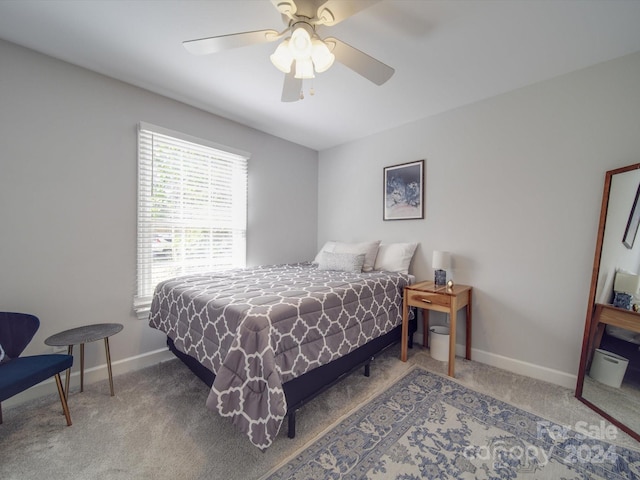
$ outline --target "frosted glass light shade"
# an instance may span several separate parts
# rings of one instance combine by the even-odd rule
[[[293,61],[293,56],[289,47],[289,39],[286,39],[279,45],[274,53],[270,57],[271,60],[274,66],[284,73],[289,73],[291,70],[291,65]]]
[[[432,268],[438,270],[445,270],[449,269],[451,264],[451,260],[450,253],[445,251],[434,251],[432,261]]]
[[[298,61],[302,59],[308,59],[311,54],[312,46],[311,37],[305,28],[299,27],[294,30],[289,43],[289,47],[294,58]]]
[[[295,78],[302,79],[308,79],[315,78],[313,64],[310,58],[305,59],[296,60],[296,69]]]
[[[335,61],[335,55],[330,51],[328,46],[318,37],[312,27],[308,24],[301,22],[299,26],[293,31],[292,35],[281,43],[270,57],[271,61],[278,70],[289,74],[295,60],[295,78],[302,79],[310,79],[315,77],[315,72],[323,72],[329,69]]]
[[[315,37],[312,41],[312,45],[311,56],[316,72],[321,73],[329,69],[333,64],[335,59],[335,55],[331,53],[329,49],[325,43],[321,40]]]

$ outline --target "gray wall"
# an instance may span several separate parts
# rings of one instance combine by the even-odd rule
[[[433,250],[448,250],[453,253],[453,280],[474,285],[473,358],[572,387],[579,361],[605,170],[640,161],[640,54],[634,54],[420,121],[320,153],[318,247],[326,240],[358,241],[371,239],[420,242],[412,270],[420,280],[432,279],[431,258]],[[382,218],[382,167],[422,159],[426,159],[426,219],[384,222]]]
[[[247,260],[250,265],[308,260],[316,254],[317,230],[317,152],[285,141],[126,84],[16,46],[0,40],[0,310],[28,312],[40,316],[42,325],[26,353],[51,353],[43,339],[60,330],[89,323],[121,322],[126,329],[111,340],[111,354],[121,372],[127,361],[164,347],[164,336],[136,318],[131,307],[135,290],[136,240],[136,123],[142,120],[249,152],[249,200]],[[105,364],[103,346],[97,343],[87,346],[87,368]]]
[[[419,280],[432,278],[430,259],[433,249],[450,250],[454,257],[453,279],[474,285],[474,359],[571,386],[578,365],[604,174],[605,170],[640,161],[640,54],[628,56],[323,152],[315,152],[168,99],[4,42],[0,46],[0,309],[31,312],[41,317],[43,325],[26,353],[48,352],[42,340],[58,330],[92,322],[122,322],[126,329],[112,340],[112,358],[124,370],[128,361],[163,347],[163,336],[136,319],[131,307],[135,281],[136,123],[142,120],[250,152],[248,259],[249,264],[292,262],[311,258],[325,240],[419,241],[420,245],[412,268]],[[426,162],[426,220],[382,222],[382,167],[423,158]],[[104,364],[102,348],[87,348],[87,368]]]

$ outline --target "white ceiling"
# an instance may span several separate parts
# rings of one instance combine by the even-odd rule
[[[636,51],[640,51],[640,1],[636,0],[382,0],[333,27],[319,27],[318,35],[336,37],[395,68],[396,73],[385,85],[377,86],[337,63],[314,80],[315,95],[294,103],[281,103],[283,75],[268,60],[278,43],[255,45],[201,57],[190,55],[180,43],[184,40],[262,29],[284,29],[282,18],[269,0],[194,1],[190,0],[0,0],[0,38],[158,93],[317,150],[321,150]]]

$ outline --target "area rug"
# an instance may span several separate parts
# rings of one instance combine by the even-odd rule
[[[422,479],[631,479],[640,478],[640,453],[615,445],[616,428],[604,421],[594,426],[579,421],[574,425],[559,425],[484,394],[473,391],[452,380],[416,367],[381,394],[347,417],[318,440],[265,478],[271,479]]]

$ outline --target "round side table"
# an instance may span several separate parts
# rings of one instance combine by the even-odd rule
[[[123,325],[118,323],[102,323],[83,326],[63,331],[49,337],[43,342],[47,345],[52,346],[68,346],[68,355],[72,355],[74,345],[79,344],[81,356],[80,373],[80,391],[83,392],[84,374],[84,344],[102,339],[104,340],[111,396],[114,396],[114,392],[110,354],[108,337],[112,336],[119,332],[123,329]],[[70,368],[66,370],[65,383],[65,397],[68,397],[69,392]]]

